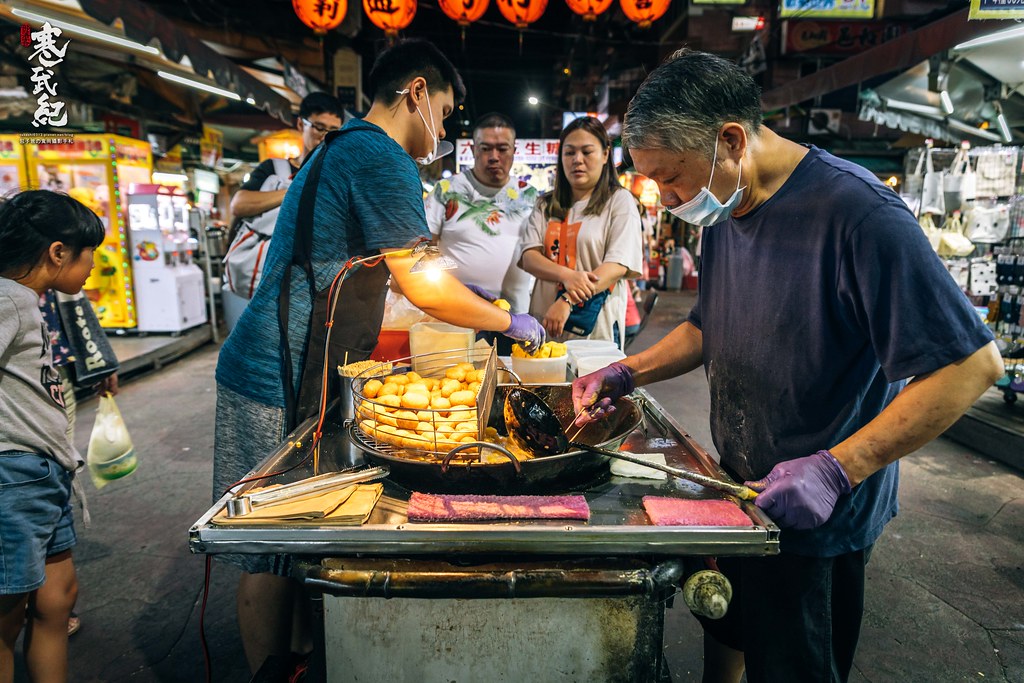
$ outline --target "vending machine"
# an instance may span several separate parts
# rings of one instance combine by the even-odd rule
[[[141,332],[180,332],[207,322],[204,276],[202,270],[192,261],[199,244],[189,233],[189,205],[186,195],[179,189],[167,186],[142,184],[133,186],[128,198],[129,250],[134,280],[137,316],[137,330]]]
[[[30,184],[33,188],[50,189],[68,194],[84,204],[98,215],[106,230],[106,237],[95,253],[93,270],[84,287],[84,292],[93,305],[101,325],[105,328],[131,329],[136,326],[136,304],[128,249],[127,218],[125,207],[129,187],[134,183],[151,183],[152,155],[149,143],[117,135],[75,134],[72,141],[24,145]]]

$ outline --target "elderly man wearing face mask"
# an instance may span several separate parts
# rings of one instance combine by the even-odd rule
[[[865,563],[884,526],[897,512],[898,460],[941,434],[1004,372],[992,336],[943,267],[904,202],[866,170],[819,149],[787,141],[762,125],[758,88],[737,65],[709,54],[680,50],[642,83],[626,112],[623,139],[639,172],[657,181],[665,207],[682,220],[705,227],[698,300],[686,320],[650,349],[577,380],[573,388],[574,408],[592,407],[578,422],[599,418],[613,400],[634,388],[704,367],[711,393],[711,432],[725,470],[760,492],[755,501],[781,528],[779,556],[719,559],[719,567],[731,579],[735,594],[727,616],[717,621],[700,618],[705,632],[705,681],[739,682],[745,667],[749,682],[846,681],[853,663],[863,610]]]
[[[518,266],[521,227],[530,214],[537,199],[536,189],[518,178],[510,176],[515,150],[515,126],[507,116],[496,112],[483,115],[476,123],[473,130],[474,167],[440,182],[424,202],[427,222],[434,240],[444,254],[452,258],[459,265],[455,275],[471,289],[488,299],[503,298],[509,302],[513,312],[524,312],[528,309],[532,277]]]

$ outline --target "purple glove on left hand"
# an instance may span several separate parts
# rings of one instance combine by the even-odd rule
[[[772,518],[780,527],[804,530],[816,528],[826,522],[831,515],[839,496],[850,493],[851,487],[849,479],[843,467],[827,449],[809,456],[778,463],[765,478],[755,481],[746,481],[746,485],[760,493],[753,502]]]
[[[544,344],[546,337],[545,330],[537,320],[528,314],[524,313],[511,314],[511,325],[504,331],[504,335],[520,342],[528,352],[533,352]]]
[[[498,297],[487,290],[476,285],[466,284],[464,286],[478,296],[485,299],[489,302],[493,303]]]

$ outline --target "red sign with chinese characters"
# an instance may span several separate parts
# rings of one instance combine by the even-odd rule
[[[783,54],[846,54],[859,52],[881,44],[901,35],[907,31],[907,27],[904,23],[888,22],[787,20],[783,24]]]

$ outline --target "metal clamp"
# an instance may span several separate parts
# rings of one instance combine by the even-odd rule
[[[227,517],[232,518],[249,514],[256,508],[274,504],[290,499],[298,499],[341,489],[355,484],[378,480],[388,476],[390,468],[384,466],[352,471],[335,472],[323,474],[249,494],[237,495],[227,500]]]

